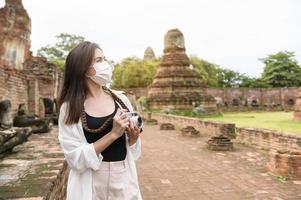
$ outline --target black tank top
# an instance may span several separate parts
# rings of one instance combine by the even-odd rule
[[[126,155],[126,138],[124,133],[123,135],[116,140],[103,151],[101,153],[103,157],[103,161],[108,161],[106,162],[113,161],[121,161],[125,159]],[[118,106],[115,100],[115,108],[113,112],[109,115],[102,117],[94,117],[89,115],[85,112],[87,123],[88,128],[93,129],[95,129],[99,127],[110,117],[114,117],[118,107]],[[84,131],[85,136],[88,143],[92,143],[95,142],[111,131],[113,126],[113,119],[111,119],[109,123],[103,131],[96,133],[92,133],[85,130]]]

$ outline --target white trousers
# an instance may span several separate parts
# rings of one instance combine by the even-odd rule
[[[99,170],[93,171],[92,178],[92,192],[93,200],[137,200],[138,198],[139,191],[136,183],[133,179],[130,173],[129,167],[126,159],[123,161],[105,162],[103,161]]]

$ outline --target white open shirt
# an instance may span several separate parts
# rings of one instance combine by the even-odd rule
[[[67,104],[66,102],[61,105],[59,116],[59,124],[58,122],[59,132],[58,138],[62,148],[67,162],[70,168],[67,187],[67,200],[92,200],[92,170],[98,170],[102,162],[103,156],[100,154],[97,155],[94,148],[93,143],[89,144],[86,140],[83,130],[81,119],[78,123],[70,125],[66,125],[64,122],[66,111]],[[138,188],[139,188],[138,179],[136,168],[135,160],[138,160],[141,154],[141,141],[140,136],[136,143],[130,146],[128,142],[128,137],[126,134],[126,143],[127,155],[126,160],[129,166],[130,173],[135,181],[136,179]],[[116,91],[112,90],[124,103],[130,111],[133,111],[133,107],[128,99],[123,93],[122,91]],[[139,189],[138,200],[142,200],[141,194]]]

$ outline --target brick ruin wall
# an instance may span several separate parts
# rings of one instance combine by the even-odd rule
[[[237,128],[235,124],[220,122],[209,121],[201,119],[154,113],[149,116],[150,113],[142,113],[146,119],[157,119],[159,124],[166,123],[171,123],[178,129],[183,128],[188,126],[192,126],[199,131],[201,136],[209,138],[219,135],[223,135],[233,139],[235,149],[235,144],[239,143],[267,151],[269,156],[269,160],[266,164],[267,172],[275,176],[280,176],[291,179],[301,180],[301,136],[296,134],[281,132],[274,130],[263,129],[247,128]]]
[[[254,109],[266,108],[271,109],[275,109],[279,108],[284,109],[293,109],[297,98],[298,87],[291,87],[289,88],[201,88],[202,92],[214,96],[216,100],[219,107],[223,108],[227,107],[234,108],[241,108],[246,107]],[[129,96],[135,96],[134,99],[137,99],[141,96],[147,96],[148,92],[148,88],[132,88],[130,89],[121,89],[129,94]]]
[[[159,123],[171,123],[176,126],[177,129],[183,128],[187,126],[192,126],[200,132],[200,134],[209,138],[210,137],[221,134],[233,139],[237,142],[261,149],[268,150],[274,149],[281,150],[297,151],[301,152],[301,136],[296,134],[277,131],[273,130],[257,128],[238,128],[234,123],[219,122],[213,121],[194,118],[156,113],[151,113],[151,118],[158,120]],[[141,112],[144,118],[147,118],[147,113]]]
[[[156,119],[159,123],[170,123],[174,125],[177,129],[183,128],[187,126],[192,126],[196,129],[200,131],[200,134],[209,136],[220,135],[224,135],[230,138],[234,138],[235,136],[235,124],[232,123],[216,122],[211,121],[207,120],[202,120],[197,118],[180,116],[163,114],[159,113],[151,113],[151,117],[152,119]],[[147,113],[141,111],[142,116],[147,119]]]
[[[213,95],[217,100],[220,106],[237,106],[260,107],[276,107],[289,108],[293,108],[296,101],[297,94],[298,88],[294,87],[289,88],[224,88],[226,89],[220,88],[207,88],[203,89],[204,92]]]
[[[35,76],[28,76],[25,71],[21,70],[13,70],[4,68],[0,66],[0,100],[10,100],[12,105],[12,112],[14,116],[17,111],[19,104],[25,104],[28,110],[31,114],[35,114],[43,117],[43,111],[44,107],[42,99],[45,98],[49,98],[53,100],[58,94],[58,87],[56,81],[60,82],[62,79],[62,74],[59,74],[59,79],[47,79],[39,78]]]
[[[284,150],[297,151],[301,151],[301,136],[296,134],[290,133],[286,133],[278,131],[266,129],[252,128],[236,128],[236,133],[237,135],[236,140],[241,143],[248,145],[253,146],[257,148],[268,150],[273,149]]]
[[[3,100],[7,99],[11,101],[12,105],[12,109],[15,114],[19,104],[27,102],[28,98],[28,92],[27,81],[24,75],[19,71],[8,71],[1,67],[0,68],[0,86],[1,84],[0,91],[0,100]]]

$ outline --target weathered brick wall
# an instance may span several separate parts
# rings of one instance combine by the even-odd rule
[[[41,79],[43,80],[39,80],[39,92],[42,97],[47,97],[52,99],[54,96],[55,87],[49,87],[50,85],[53,86],[55,85],[55,81],[53,80],[47,80]]]
[[[28,86],[27,84],[28,90],[27,88],[28,94],[28,99],[27,103],[28,107],[28,111],[31,113],[35,113],[38,114],[36,112],[39,108],[38,101],[39,103],[39,84],[38,80],[34,79],[32,79],[28,81]]]
[[[4,68],[0,67],[0,96],[0,100],[4,100],[7,99],[11,101],[12,105],[12,109],[13,113],[16,113],[19,104],[24,103],[28,104],[27,103],[28,99],[28,95],[27,90],[28,90],[26,77],[22,73],[21,71],[13,70],[5,70]]]
[[[301,180],[301,155],[300,151],[295,151],[271,150],[269,153],[269,160],[267,164],[267,168],[269,172],[275,176],[279,176],[284,177],[287,179]]]
[[[252,104],[255,108],[256,105],[266,107],[274,107],[276,106],[289,107],[293,108],[293,106],[296,101],[296,97],[298,88],[292,87],[288,88],[204,88],[203,91],[216,97],[220,98],[224,104],[231,106],[235,106],[237,103],[241,106],[246,106],[252,107]]]
[[[256,106],[273,108],[274,107],[282,107],[288,109],[292,109],[296,101],[298,88],[294,87],[288,88],[200,88],[201,91],[207,95],[212,95],[217,99],[217,103],[224,107],[226,105],[234,108],[237,104],[240,108],[246,106],[256,108]],[[137,99],[141,96],[148,96],[148,88],[132,88],[130,89],[121,89],[128,93],[134,93]]]
[[[301,151],[301,136],[296,135],[287,133],[283,133],[278,131],[265,129],[247,128],[236,128],[236,136],[237,134],[236,140],[239,142],[259,148],[262,148],[268,150],[273,149],[284,150],[297,151]]]
[[[58,96],[59,88],[60,84],[62,80],[62,73],[58,74],[57,80],[51,79],[40,78],[36,76],[29,74],[28,71],[22,70],[10,69],[0,66],[0,100],[10,100],[12,104],[12,112],[14,116],[17,111],[19,104],[23,103],[27,106],[29,113],[33,113],[42,116],[44,107],[43,102],[41,99],[46,97],[52,99]]]
[[[297,98],[294,108],[295,108],[294,111],[294,119],[299,120],[301,120],[301,86],[298,90]]]
[[[194,118],[179,116],[156,113],[152,113],[150,118],[158,120],[159,123],[171,123],[177,127],[180,128],[188,126],[192,126],[201,132],[199,133],[211,136],[223,134],[235,139],[236,142],[242,143],[259,148],[268,150],[273,149],[295,151],[301,151],[301,136],[288,133],[285,133],[273,130],[266,129],[248,128],[239,128],[235,127],[235,124],[229,123],[210,121]],[[147,113],[142,112],[141,115],[146,119],[148,118]]]
[[[170,123],[174,125],[179,128],[182,128],[188,126],[192,126],[196,128],[196,129],[200,131],[200,134],[204,134],[209,136],[220,135],[225,135],[231,137],[229,138],[234,138],[235,136],[235,125],[236,124],[219,122],[207,121],[195,118],[179,116],[162,114],[158,113],[152,113],[151,118],[154,119],[158,120],[159,123]],[[142,113],[145,119],[146,117],[147,119],[147,113]]]

